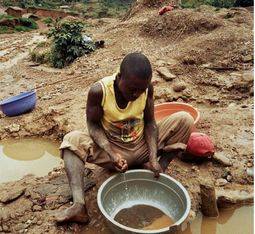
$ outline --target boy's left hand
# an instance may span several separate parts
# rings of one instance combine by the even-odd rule
[[[159,174],[163,172],[163,171],[158,161],[151,161],[149,162],[150,166],[149,166],[151,171],[154,172],[154,176],[157,178],[161,175]]]

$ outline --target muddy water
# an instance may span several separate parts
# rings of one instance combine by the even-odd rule
[[[200,214],[185,231],[178,233],[181,234],[254,234],[253,213],[253,206],[244,206],[236,209],[230,208],[232,209],[227,209],[221,210],[218,218],[216,219],[204,217]]]
[[[44,176],[55,167],[60,165],[61,161],[59,157],[58,143],[44,139],[39,139],[29,139],[13,140],[15,139],[0,142],[0,183],[18,180],[28,174],[33,174],[37,176]]]
[[[114,218],[116,221],[126,226],[138,229],[149,230],[155,230],[170,226],[175,222],[168,216],[161,211],[161,210],[151,206],[145,205],[136,205],[129,208],[123,209],[118,212]]]
[[[225,209],[220,211],[220,215],[217,219],[213,219],[204,217],[200,214],[187,228],[185,231],[179,232],[177,234],[254,234],[253,213],[253,206],[242,206],[244,207],[237,208]],[[84,228],[81,234],[95,234],[99,233],[97,229],[91,228]],[[102,234],[113,234],[109,228],[104,228],[99,232]]]

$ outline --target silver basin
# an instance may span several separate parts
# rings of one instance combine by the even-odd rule
[[[106,180],[100,187],[97,196],[98,207],[106,219],[111,230],[115,233],[172,233],[178,231],[181,225],[185,220],[189,213],[191,204],[189,195],[185,188],[178,181],[167,175],[161,174],[159,179],[155,179],[153,173],[147,170],[131,170],[123,173],[115,175]],[[158,208],[171,217],[176,221],[172,226],[156,230],[143,230],[131,228],[123,225],[115,221],[114,218],[117,213],[124,208],[130,207],[134,205],[149,205]]]

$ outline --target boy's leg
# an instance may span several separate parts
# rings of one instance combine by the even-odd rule
[[[55,215],[57,223],[58,222],[72,221],[79,222],[83,222],[85,223],[89,221],[89,216],[88,216],[85,204],[84,185],[84,163],[76,154],[71,151],[67,149],[63,149],[63,157],[70,188],[73,196],[73,200],[74,204],[69,208],[63,211],[61,211],[57,214]]]
[[[64,138],[62,143],[60,147],[61,151],[61,155],[64,160],[65,168],[70,187],[72,193],[73,199],[74,204],[69,208],[63,211],[60,211],[54,215],[57,222],[64,222],[68,221],[83,222],[85,223],[89,221],[89,218],[85,204],[84,183],[84,178],[85,162],[88,161],[97,164],[97,160],[93,160],[92,156],[93,150],[93,145],[91,140],[88,135],[80,131],[74,131],[67,134]],[[107,166],[107,158],[103,158],[104,156],[107,157],[107,155],[103,154],[100,150],[96,150],[95,155],[101,155],[100,160],[98,160],[99,164]]]
[[[185,151],[187,143],[191,133],[194,128],[194,120],[192,116],[186,112],[178,112],[166,118],[159,123],[158,124],[158,130],[159,134],[158,141],[158,150],[163,151],[162,155],[159,161],[161,165],[163,170],[165,170],[169,164],[172,159],[180,153],[180,151]]]

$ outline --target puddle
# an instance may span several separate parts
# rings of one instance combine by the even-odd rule
[[[200,214],[185,231],[178,233],[181,234],[253,234],[254,227],[253,224],[253,206],[244,206],[239,208],[233,209],[229,209],[221,210],[218,218],[216,219],[204,217]]]
[[[0,183],[19,180],[28,174],[33,174],[37,176],[42,176],[46,175],[55,167],[60,165],[61,160],[59,157],[59,149],[58,151],[59,144],[56,142],[44,139],[36,139],[20,139],[18,140],[14,139],[2,141],[0,143]]]

